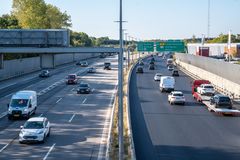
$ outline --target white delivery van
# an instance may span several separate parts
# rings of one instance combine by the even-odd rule
[[[25,90],[23,91],[16,92],[14,95],[13,94],[10,103],[9,105],[8,103],[8,119],[24,117],[24,118],[28,118],[33,114],[35,114],[37,107],[37,95],[36,91]]]
[[[168,59],[167,60],[167,66],[172,65],[173,65],[173,60],[174,59],[170,58]]]
[[[174,77],[168,76],[162,76],[160,81],[159,88],[160,86],[160,91],[163,92],[164,91],[168,91],[169,92],[174,91],[175,81]]]

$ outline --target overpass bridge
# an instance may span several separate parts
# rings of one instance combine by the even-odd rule
[[[119,48],[98,47],[57,47],[45,48],[25,47],[3,47],[1,48],[0,49],[0,68],[4,67],[3,66],[4,61],[3,60],[3,53],[10,54],[31,54],[35,53],[40,54],[40,58],[41,68],[54,68],[55,66],[54,55],[59,54],[71,54],[75,53],[76,54],[96,53],[119,53]]]

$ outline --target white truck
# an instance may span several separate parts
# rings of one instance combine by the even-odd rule
[[[37,95],[36,91],[26,90],[17,92],[14,95],[13,94],[10,103],[9,105],[8,103],[8,119],[24,117],[22,118],[28,118],[33,114],[35,114],[37,107]]]
[[[175,80],[174,77],[170,76],[162,76],[160,80],[160,82],[159,87],[161,92],[166,91],[170,92],[173,91],[174,91],[175,84]]]

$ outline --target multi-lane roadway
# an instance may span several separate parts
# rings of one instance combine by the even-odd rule
[[[192,79],[180,71],[180,76],[175,78],[176,82],[175,89],[183,92],[187,101],[184,106],[180,105],[170,105],[167,100],[167,93],[161,93],[159,89],[159,82],[155,82],[153,79],[155,73],[161,73],[164,75],[171,75],[171,72],[167,70],[166,62],[157,56],[156,59],[156,70],[148,70],[149,59],[145,59],[144,74],[136,74],[136,67],[133,71],[133,74],[130,83],[130,107],[134,144],[135,144],[136,156],[138,160],[154,159],[165,160],[216,160],[240,160],[240,118],[227,116],[216,115],[208,111],[204,105],[199,103],[194,100],[191,94],[191,85]]]
[[[39,78],[37,73],[30,74],[23,77],[11,79],[0,83],[0,160],[8,159],[45,159],[79,159],[83,160],[96,159],[101,159],[105,157],[107,138],[112,105],[116,90],[117,78],[117,56],[112,56],[105,59],[92,59],[88,60],[91,66],[96,67],[97,71],[96,73],[87,73],[86,68],[77,66],[73,64],[58,68],[51,71],[51,76],[48,78]],[[10,101],[11,95],[20,90],[33,90],[37,92],[38,96],[38,108],[35,116],[42,116],[47,117],[51,124],[51,135],[46,140],[45,144],[19,144],[18,139],[18,135],[20,130],[20,126],[23,125],[26,120],[8,120],[6,115],[7,111],[7,105]],[[83,81],[90,84],[93,92],[89,94],[77,94],[77,85],[66,85],[65,78],[70,73],[77,73],[79,76],[79,82]],[[103,70],[103,65],[105,61],[111,62],[111,66],[112,70]]]

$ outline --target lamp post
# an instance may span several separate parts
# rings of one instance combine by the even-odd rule
[[[118,126],[119,140],[118,138],[119,144],[119,160],[123,160],[124,151],[123,136],[123,36],[122,21],[123,23],[122,16],[122,0],[120,0],[120,7],[119,24],[119,39],[120,49],[118,57]]]

